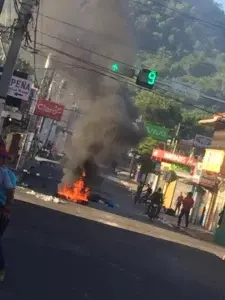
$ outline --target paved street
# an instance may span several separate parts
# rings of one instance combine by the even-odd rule
[[[0,299],[8,300],[53,299],[147,299],[152,296],[156,299],[164,299],[170,297],[185,299],[225,299],[225,289],[224,284],[225,264],[216,255],[220,256],[224,250],[218,247],[213,247],[206,243],[199,242],[189,237],[151,225],[132,220],[92,208],[71,204],[56,204],[42,201],[18,191],[17,197],[26,201],[17,201],[14,207],[12,223],[4,239],[5,248],[8,265],[8,272],[6,280],[0,287]]]

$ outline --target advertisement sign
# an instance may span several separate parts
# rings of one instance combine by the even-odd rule
[[[60,121],[62,117],[64,110],[64,105],[59,104],[51,101],[48,101],[44,99],[39,99],[37,102],[34,112],[34,114],[40,116],[44,117],[58,121]]]
[[[157,140],[166,141],[168,140],[168,133],[169,129],[156,125],[150,124],[152,123],[147,123],[146,126],[147,135]]]
[[[204,156],[203,160],[203,164],[202,169],[207,171],[217,173],[217,174],[220,173],[221,167],[223,164],[225,153],[223,150],[207,149]]]
[[[196,134],[193,145],[195,147],[202,148],[206,148],[210,146],[212,142],[212,138],[205,136],[197,134]]]
[[[186,156],[180,154],[174,153],[167,151],[159,149],[154,149],[152,153],[152,159],[158,160],[161,161],[165,161],[180,164],[185,165],[191,167],[195,167],[197,162],[195,158]]]
[[[192,177],[193,182],[194,182],[200,185],[207,187],[214,187],[216,183],[217,179],[216,174],[212,172],[204,170],[203,167],[203,163],[197,163],[197,164]]]
[[[12,76],[10,84],[8,91],[8,96],[9,96],[20,99],[26,101],[28,100],[31,90],[31,88],[33,84],[30,80],[24,79],[16,76]],[[0,77],[2,74],[2,72],[0,72]]]

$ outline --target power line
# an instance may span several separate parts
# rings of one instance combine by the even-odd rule
[[[117,43],[119,42],[119,40],[112,36],[111,36],[104,34],[97,33],[94,31],[93,30],[80,27],[79,25],[73,24],[70,23],[57,18],[40,13],[41,16],[50,20],[56,21],[60,23],[68,26],[74,28],[78,29],[82,31],[88,32],[92,34],[105,37],[108,41],[109,38],[113,41]],[[124,44],[122,43],[118,43],[122,45]]]
[[[182,12],[174,8],[172,8],[162,3],[152,0],[147,2],[151,2],[156,6],[158,6],[163,7],[175,13],[180,15],[184,18],[186,18],[192,20],[197,21],[206,25],[220,29],[221,29],[225,30],[225,24],[215,20],[217,23],[213,23],[207,20],[202,19],[191,15],[187,13]],[[45,18],[50,19],[71,27],[84,31],[89,31],[87,32],[93,33],[97,35],[102,35],[97,33],[92,30],[83,28],[75,24],[72,24],[63,20],[47,15],[41,13],[40,15]],[[141,1],[133,0],[132,1],[132,2],[140,6],[151,8],[149,4],[140,2]],[[109,38],[108,34],[107,36],[106,35],[107,39]]]
[[[38,32],[43,35],[59,41],[67,44],[73,46],[71,47],[75,47],[91,53],[105,58],[115,62],[117,62],[123,65],[133,68],[134,67],[130,65],[121,61],[116,58],[110,57],[108,56],[97,52],[86,48],[77,44],[75,44],[71,42],[67,41],[56,36],[51,35],[45,32],[39,31]],[[156,49],[152,49],[156,52],[158,51]]]
[[[71,64],[63,62],[59,60],[55,60],[57,61],[68,66],[78,68],[97,73],[101,75],[117,81],[121,83],[125,83],[136,88],[136,89],[148,91],[149,93],[149,91],[147,88],[141,87],[137,85],[133,82],[126,80],[124,80],[124,77],[116,75],[119,79],[114,76],[109,75],[105,73],[100,72],[97,70]],[[183,105],[190,106],[210,114],[215,114],[219,116],[221,116],[222,115],[218,113],[213,111],[210,111],[206,109],[191,103],[186,103],[178,98],[170,95],[161,94],[155,91],[151,90],[152,93],[165,98],[168,98],[177,102]],[[77,60],[76,57],[73,56],[65,52],[61,51],[60,52],[61,54],[69,57],[70,58]],[[83,59],[82,63],[87,63],[85,64],[89,65],[89,62],[84,60]],[[46,57],[47,56],[42,55],[38,53],[38,55]],[[109,74],[111,72],[107,70]],[[96,65],[94,65],[97,67],[100,67]]]
[[[133,66],[128,64],[121,61],[116,58],[113,58],[89,49],[85,48],[81,46],[70,42],[65,40],[41,31],[38,31],[39,33],[43,35],[67,44],[73,47],[75,47],[91,53],[97,55],[101,57],[103,57],[112,61],[117,62],[128,67],[136,70],[137,72],[137,68],[133,67]],[[173,80],[172,81],[172,82],[177,83],[182,86],[186,87],[192,90],[194,90],[200,93],[201,91],[201,89],[194,87],[179,81]],[[201,62],[198,64],[205,65],[209,65],[206,63]],[[152,50],[156,52],[158,51],[154,49],[153,49]]]
[[[182,12],[176,9],[170,7],[162,3],[152,0],[147,2],[151,2],[156,6],[164,7],[165,8],[180,15],[185,18],[196,21],[203,23],[203,24],[211,26],[216,28],[225,30],[225,24],[223,24],[215,20],[213,20],[219,23],[217,24],[216,24],[206,20],[193,16],[187,13]],[[147,7],[151,8],[149,4],[145,3],[141,3],[140,1],[132,0],[132,2],[138,5],[142,6],[146,8]]]
[[[133,66],[121,61],[121,60],[118,59],[113,57],[110,57],[101,53],[88,49],[80,45],[70,42],[66,40],[42,31],[38,31],[40,34],[51,38],[59,41],[63,43],[65,43],[73,47],[75,47],[91,53],[105,58],[115,62],[117,62],[128,67],[133,68],[134,68]],[[151,48],[149,52],[154,52],[156,53],[160,50]],[[200,62],[199,63],[199,64],[204,65],[208,65],[208,63]],[[178,56],[177,53],[174,57]],[[136,67],[135,69],[137,69]]]

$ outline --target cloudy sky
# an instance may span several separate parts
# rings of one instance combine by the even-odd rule
[[[213,0],[216,2],[223,5],[223,6],[225,10],[225,0]]]

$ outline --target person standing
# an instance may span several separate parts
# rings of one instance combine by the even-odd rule
[[[183,217],[184,215],[185,217],[185,227],[187,228],[189,224],[189,217],[190,211],[194,205],[193,194],[194,193],[190,192],[187,194],[187,198],[186,196],[183,201],[182,206],[181,212],[178,218],[178,222],[177,225],[179,228]]]
[[[116,169],[118,165],[116,161],[114,159],[111,164],[111,166],[113,174],[117,175]]]
[[[176,201],[175,216],[177,212],[178,216],[180,213],[180,209],[184,199],[183,194],[182,192],[181,192]]]
[[[14,194],[16,186],[16,177],[14,173],[9,169],[6,166],[6,162],[8,158],[8,154],[7,153],[4,149],[0,149],[0,281],[3,281],[5,277],[5,261],[3,251],[2,242],[2,238],[5,231],[8,225],[10,218],[10,206],[12,202],[14,199]]]

